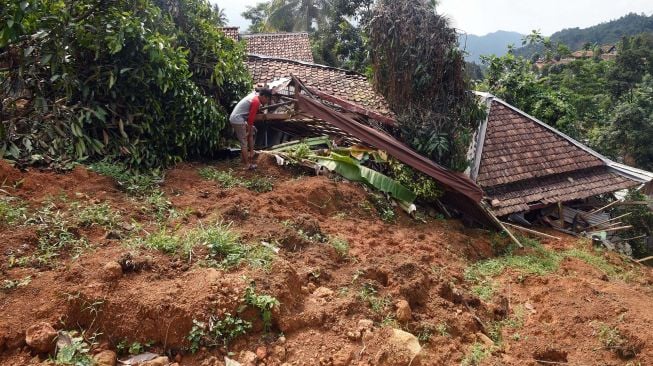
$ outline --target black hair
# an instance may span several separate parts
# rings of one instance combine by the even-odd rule
[[[263,88],[258,91],[259,96],[264,96],[270,98],[272,97],[272,90],[271,90],[268,88]]]

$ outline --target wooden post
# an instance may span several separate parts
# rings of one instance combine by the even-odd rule
[[[560,228],[564,229],[565,228],[564,217],[564,211],[563,207],[562,202],[559,202],[557,203],[558,207],[559,218]],[[573,228],[572,229],[573,231]]]

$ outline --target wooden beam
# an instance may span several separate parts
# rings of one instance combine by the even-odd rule
[[[636,260],[637,263],[641,263],[651,260],[653,260],[653,256],[648,256],[650,257],[647,257]]]
[[[633,228],[632,227],[631,225],[626,225],[628,226],[623,226],[619,227],[611,228],[603,230],[594,231],[589,234],[595,233],[617,231],[627,229]]]
[[[606,220],[600,223],[587,227],[586,230],[599,226],[609,223],[609,222],[617,220],[624,217],[628,216],[633,213],[631,212],[630,212],[620,216]]]
[[[292,116],[292,115],[285,113],[278,114],[274,113],[270,113],[272,114],[257,114],[255,118],[256,123],[257,122],[268,121],[278,121],[287,120],[293,117]]]
[[[594,210],[589,213],[594,214],[600,211],[602,211],[615,205],[621,201],[615,200],[609,204],[600,208]]]
[[[561,240],[561,238],[537,231],[513,224],[505,222],[501,222],[502,224],[507,225],[516,229],[522,231],[532,234],[547,238],[558,240]]]

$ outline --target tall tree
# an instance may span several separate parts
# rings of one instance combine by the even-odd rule
[[[309,32],[314,30],[325,22],[332,9],[332,3],[328,0],[273,0],[269,3],[267,22],[270,27],[283,31],[300,31]]]
[[[474,96],[468,92],[470,85],[465,78],[463,53],[458,49],[457,34],[444,17],[434,12],[427,0],[379,0],[374,8],[370,25],[370,56],[375,86],[386,98],[393,109],[398,115],[403,137],[417,150],[442,164],[458,170],[463,170],[467,167],[466,154],[473,132],[483,114],[477,104]]]

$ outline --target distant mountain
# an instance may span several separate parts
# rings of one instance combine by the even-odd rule
[[[551,40],[555,43],[561,43],[565,44],[572,50],[581,50],[586,43],[601,45],[606,44],[616,44],[622,37],[634,35],[647,32],[653,32],[653,15],[649,16],[630,13],[618,19],[596,25],[585,29],[575,28],[565,29],[551,35]],[[530,57],[537,52],[542,52],[542,46],[527,46],[517,49],[515,53],[522,56]]]
[[[484,36],[470,35],[463,34],[459,38],[460,47],[466,50],[467,53],[466,60],[470,62],[480,63],[480,56],[493,54],[499,56],[506,54],[508,45],[513,44],[516,46],[520,46],[523,35],[516,32],[502,31],[498,31]]]

